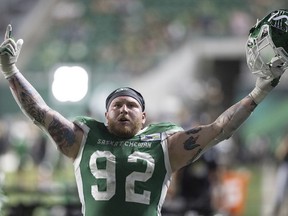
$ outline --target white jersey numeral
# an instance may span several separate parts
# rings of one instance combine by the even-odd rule
[[[91,188],[91,193],[95,200],[109,200],[115,193],[116,189],[116,185],[115,166],[116,158],[111,152],[107,151],[96,151],[91,155],[89,164],[91,172],[96,179],[106,179],[106,184],[107,186],[105,191],[99,191],[98,185],[93,185]],[[98,158],[104,158],[102,157],[106,158],[106,169],[99,169],[97,166],[96,162]]]
[[[151,155],[147,153],[139,152],[134,152],[134,153],[128,156],[128,162],[135,163],[137,163],[137,160],[140,159],[145,160],[147,163],[146,171],[144,173],[138,172],[133,172],[129,175],[126,178],[126,201],[131,202],[135,202],[145,204],[150,204],[150,196],[151,192],[149,191],[144,190],[143,194],[136,194],[134,189],[135,185],[135,181],[139,181],[144,182],[151,178],[154,170],[154,160]]]
[[[91,172],[96,179],[101,179],[106,181],[106,186],[105,190],[99,190],[98,184],[91,187],[91,191],[92,195],[95,200],[108,200],[112,198],[115,194],[116,190],[116,156],[109,151],[96,151],[91,155],[89,164]],[[135,193],[135,181],[145,182],[152,177],[154,170],[154,159],[150,154],[136,151],[129,155],[127,161],[130,163],[136,163],[140,160],[144,160],[147,165],[145,172],[133,172],[126,177],[125,189],[126,195],[125,201],[129,202],[133,202],[145,204],[150,204],[150,198],[151,192],[144,189],[143,194]],[[101,158],[106,160],[106,169],[100,169],[97,165],[96,161]]]

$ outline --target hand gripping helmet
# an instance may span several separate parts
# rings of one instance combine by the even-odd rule
[[[258,76],[263,77],[275,77],[280,75],[274,74],[272,69],[271,71],[271,67],[281,69],[282,73],[288,66],[288,10],[280,9],[270,13],[261,20],[257,20],[257,22],[255,26],[251,28],[246,46],[246,57],[248,66],[252,73]]]

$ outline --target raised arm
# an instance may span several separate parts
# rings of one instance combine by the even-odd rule
[[[12,29],[11,25],[8,25],[3,42],[0,47],[0,54],[1,66],[4,76],[9,82],[9,86],[14,97],[17,103],[25,115],[33,121],[38,126],[49,135],[56,144],[60,152],[69,157],[75,159],[78,153],[83,134],[82,130],[70,121],[65,118],[60,114],[48,106],[36,90],[19,71],[16,64],[23,42],[21,39],[16,42],[11,38],[11,33]]]
[[[279,82],[279,77],[277,78],[270,78],[266,79],[262,78],[257,78],[256,85],[251,93],[240,101],[229,108],[225,111],[212,123],[208,125],[202,125],[183,132],[176,133],[168,138],[168,143],[170,162],[173,172],[184,166],[189,164],[198,159],[201,154],[211,147],[224,140],[230,138],[235,131],[241,126],[254,110],[257,106],[266,96]]]

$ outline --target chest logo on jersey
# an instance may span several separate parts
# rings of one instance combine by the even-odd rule
[[[130,147],[135,148],[133,147],[140,148],[151,148],[152,145],[151,142],[147,141],[140,141],[142,142],[137,141],[133,141],[129,140],[125,141],[114,141],[102,139],[98,139],[97,144],[98,145],[103,145],[117,147]]]
[[[160,134],[158,133],[154,134],[144,135],[141,135],[140,140],[143,141],[154,141],[162,139],[161,138]]]

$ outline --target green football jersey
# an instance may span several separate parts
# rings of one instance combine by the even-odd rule
[[[74,162],[74,167],[79,196],[82,204],[82,213],[86,216],[157,216],[161,215],[161,210],[171,179],[171,169],[168,155],[167,140],[167,136],[171,133],[182,130],[180,127],[170,123],[151,124],[142,130],[131,139],[125,139],[117,137],[109,133],[105,125],[91,118],[85,117],[77,117],[74,122],[84,130],[84,137],[79,154]]]

